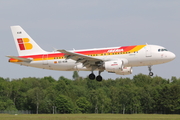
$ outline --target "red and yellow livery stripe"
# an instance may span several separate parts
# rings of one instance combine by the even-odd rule
[[[137,52],[142,49],[142,48],[146,46],[147,45],[137,45],[133,46],[124,46],[117,48],[111,48],[95,50],[79,51],[75,53],[77,53],[90,56],[101,56],[112,55],[123,54],[127,54]],[[19,57],[26,58],[33,58],[33,61],[51,60],[56,59],[64,59],[65,57],[64,58],[64,53],[50,53],[52,54],[48,54],[44,55],[46,54],[36,55],[25,56],[21,56]],[[22,62],[21,60],[11,59],[13,58],[9,59],[9,62]]]

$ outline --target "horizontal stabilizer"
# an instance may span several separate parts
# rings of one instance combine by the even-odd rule
[[[24,62],[31,62],[33,60],[30,58],[24,58],[16,56],[5,56],[7,57],[15,59],[20,60]]]

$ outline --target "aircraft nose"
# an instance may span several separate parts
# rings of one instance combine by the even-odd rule
[[[175,54],[171,52],[169,56],[170,59],[173,60],[177,57],[176,56]]]

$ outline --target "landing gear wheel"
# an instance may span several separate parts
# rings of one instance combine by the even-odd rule
[[[149,76],[153,76],[153,72],[149,72]]]
[[[94,80],[95,79],[95,75],[92,73],[90,74],[89,75],[89,79]]]
[[[149,72],[149,76],[153,76],[153,72],[151,72],[152,68],[151,67],[153,66],[148,66]]]
[[[99,74],[96,78],[96,80],[100,82],[101,80],[102,82],[102,78]]]

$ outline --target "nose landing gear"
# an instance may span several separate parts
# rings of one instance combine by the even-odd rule
[[[153,76],[153,72],[151,72],[152,68],[151,67],[153,66],[148,66],[149,72],[149,76]]]

